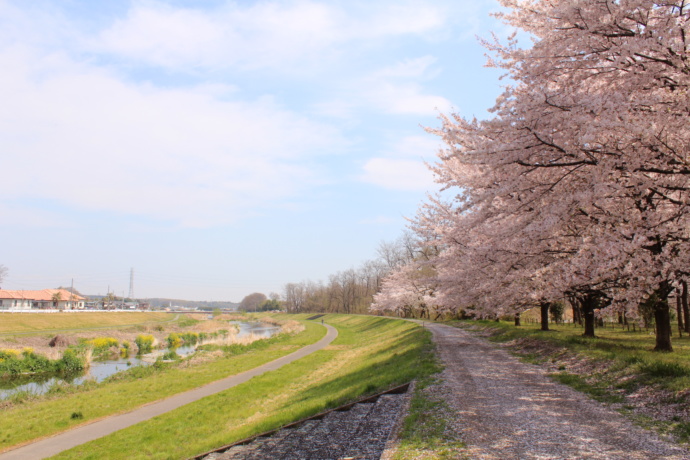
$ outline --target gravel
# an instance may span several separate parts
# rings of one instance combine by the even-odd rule
[[[348,459],[367,460],[378,460],[386,447],[389,437],[396,426],[406,399],[404,394],[381,395],[375,403],[358,403],[348,410],[330,412],[322,420],[309,420],[294,428],[285,428],[268,437],[260,437],[247,444],[235,446],[221,453],[213,453],[205,456],[204,460],[326,460]]]
[[[460,329],[438,324],[429,324],[443,362],[446,367],[442,375],[448,404],[457,412],[458,425],[470,459],[623,459],[627,460],[668,459],[690,459],[690,451],[661,439],[654,433],[635,426],[622,415],[576,391],[549,379],[542,368],[524,363],[485,340]]]

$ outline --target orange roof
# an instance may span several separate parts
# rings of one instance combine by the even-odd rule
[[[60,300],[63,301],[71,301],[69,300],[78,301],[85,300],[84,297],[71,293],[67,290],[63,289],[26,290],[4,290],[0,289],[0,299],[23,299],[41,301],[53,301],[53,295],[56,293],[60,293]]]

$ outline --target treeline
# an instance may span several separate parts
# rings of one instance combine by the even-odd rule
[[[178,299],[156,298],[143,299],[150,304],[154,308],[174,306],[178,306],[188,308],[198,308],[202,310],[206,310],[211,311],[217,308],[220,309],[227,309],[236,310],[239,304],[237,302],[225,301],[197,301]]]
[[[301,312],[362,313],[368,313],[373,300],[373,296],[380,291],[382,280],[392,271],[407,264],[412,260],[419,257],[419,246],[412,233],[405,233],[394,242],[382,242],[377,249],[377,258],[363,262],[359,267],[337,272],[329,276],[327,281],[316,281],[310,280],[293,283],[289,283],[284,286],[283,301],[283,308],[292,313]]]

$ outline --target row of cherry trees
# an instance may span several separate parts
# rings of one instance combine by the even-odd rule
[[[690,62],[688,58],[690,6],[687,1],[611,0],[500,0],[508,11],[497,15],[507,24],[528,33],[533,39],[532,47],[520,48],[514,35],[507,43],[485,42],[493,57],[488,65],[504,69],[512,81],[497,100],[489,120],[469,120],[457,115],[443,116],[441,129],[429,130],[441,137],[445,145],[432,169],[449,198],[432,197],[424,204],[411,224],[425,247],[441,248],[427,260],[419,258],[389,274],[376,298],[372,310],[399,310],[416,304],[442,312],[471,307],[480,316],[515,314],[537,305],[548,311],[549,302],[566,297],[580,305],[585,317],[586,335],[594,335],[595,312],[625,312],[630,319],[639,315],[640,304],[653,309],[657,327],[656,350],[672,350],[668,297],[688,275],[689,259],[690,147]]]

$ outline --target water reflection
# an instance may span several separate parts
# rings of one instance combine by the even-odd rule
[[[42,375],[20,376],[7,379],[0,378],[0,400],[5,399],[18,392],[26,391],[35,394],[46,394],[53,385],[61,383],[80,384],[88,380],[102,381],[114,374],[134,366],[154,364],[157,359],[166,353],[170,349],[158,349],[149,354],[125,357],[120,357],[92,362],[89,368],[83,373],[68,375]],[[238,329],[237,337],[244,337],[252,334],[262,337],[270,337],[279,331],[281,327],[259,322],[246,322],[232,321],[231,323],[237,325]],[[177,354],[184,357],[194,352],[197,346],[182,346],[175,349]]]
[[[239,329],[237,337],[243,337],[252,334],[257,335],[263,337],[269,337],[275,334],[281,327],[273,325],[267,323],[257,322],[246,322],[232,321],[229,323],[237,325]]]

